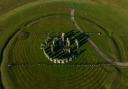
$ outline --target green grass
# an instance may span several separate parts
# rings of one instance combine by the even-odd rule
[[[28,4],[11,11],[8,13],[0,17],[0,26],[2,30],[0,37],[0,49],[4,48],[2,52],[3,52],[2,59],[1,71],[2,77],[2,82],[5,88],[6,89],[127,89],[127,69],[119,68],[119,69],[113,66],[102,59],[99,55],[92,47],[89,43],[85,44],[81,49],[85,49],[85,52],[83,53],[74,60],[73,61],[63,65],[58,64],[54,64],[48,60],[40,49],[40,45],[48,35],[45,35],[49,32],[67,32],[71,30],[76,29],[70,19],[70,11],[73,7],[76,11],[75,17],[78,23],[82,29],[86,32],[100,32],[102,33],[101,37],[96,34],[90,36],[91,38],[97,45],[102,51],[115,61],[128,62],[127,49],[128,45],[127,41],[128,41],[127,37],[128,29],[127,25],[128,21],[128,13],[125,9],[127,8],[126,4],[122,1],[118,2],[115,0],[109,5],[106,3],[109,3],[109,0],[104,0],[107,2],[103,2],[100,0],[93,0],[95,1],[89,0],[85,1],[83,0],[80,2],[71,0],[70,2],[52,2],[46,3],[46,1],[39,1]],[[23,31],[28,32],[29,36],[23,39],[21,35]],[[13,68],[8,68],[8,64],[14,64]],[[4,10],[8,11],[9,9]]]

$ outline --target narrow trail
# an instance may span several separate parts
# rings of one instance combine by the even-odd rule
[[[113,64],[115,63],[112,61],[113,60],[109,58],[106,54],[101,51],[93,41],[89,38],[88,41],[96,51],[97,52],[99,53],[101,57],[107,61],[108,63]]]
[[[71,12],[71,20],[75,26],[78,31],[83,32],[83,31],[77,23],[75,19],[75,9],[72,9]]]
[[[102,58],[110,64],[115,65],[122,67],[128,67],[128,63],[114,62],[113,59],[109,58],[105,53],[101,51],[99,47],[90,39],[92,38],[88,38],[88,41],[91,45]],[[83,31],[77,23],[75,19],[75,9],[72,9],[70,13],[71,17],[71,20],[75,26],[78,31],[83,32]]]

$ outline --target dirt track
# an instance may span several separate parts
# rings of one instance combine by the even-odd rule
[[[90,39],[92,38],[89,38],[88,41],[91,45],[102,58],[110,64],[115,65],[122,67],[128,67],[128,63],[114,62],[113,59],[109,58],[105,53],[101,51],[99,47]],[[77,23],[75,19],[75,9],[72,9],[70,14],[71,16],[71,20],[75,26],[78,31],[83,32],[83,31]]]

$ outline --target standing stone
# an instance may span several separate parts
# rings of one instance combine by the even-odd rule
[[[64,39],[65,33],[62,33],[62,41],[64,41]]]
[[[70,47],[68,50],[69,55],[71,52]]]
[[[70,46],[70,41],[68,37],[67,40],[67,45]]]
[[[72,58],[70,56],[69,61],[72,61]]]
[[[79,47],[79,43],[77,39],[75,39],[75,42],[78,49]]]
[[[64,64],[64,60],[61,60],[61,63]]]
[[[66,59],[65,61],[67,64],[68,60],[68,59]]]
[[[49,59],[52,63],[53,59],[52,58]]]
[[[54,52],[54,48],[52,44],[51,47],[51,52]]]
[[[54,42],[52,42],[55,47],[55,40],[52,41]]]
[[[55,64],[57,60],[55,59],[53,61]]]
[[[58,58],[57,63],[61,64],[60,63],[60,60]]]

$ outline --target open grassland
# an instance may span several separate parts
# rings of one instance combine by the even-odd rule
[[[27,4],[10,12],[5,15],[2,15],[0,19],[0,49],[2,65],[1,68],[2,82],[5,88],[6,89],[128,89],[127,83],[128,79],[127,67],[125,68],[116,67],[110,64],[103,60],[90,44],[88,43],[80,49],[85,50],[80,56],[71,62],[67,63],[63,65],[51,63],[45,56],[40,48],[40,44],[46,39],[48,32],[67,32],[76,29],[72,22],[70,18],[70,12],[72,8],[76,10],[76,14],[75,18],[82,29],[86,32],[93,33],[90,37],[102,51],[106,54],[116,62],[128,62],[128,55],[127,57],[128,46],[127,39],[128,29],[127,25],[128,21],[128,12],[124,10],[128,7],[126,7],[126,3],[116,0],[109,2],[112,0],[105,0],[104,2],[100,0],[88,0],[86,1],[82,0],[81,2],[69,0],[70,1],[64,0],[66,1],[39,1]],[[100,36],[96,33],[101,32]],[[8,67],[8,65],[13,65],[12,67]],[[112,3],[109,5],[106,3]],[[10,9],[6,9],[7,12]],[[24,34],[27,33],[27,35]]]
[[[33,1],[36,1],[34,0],[0,0],[0,15],[4,15],[4,13],[6,13],[11,10],[23,5],[29,3]]]

